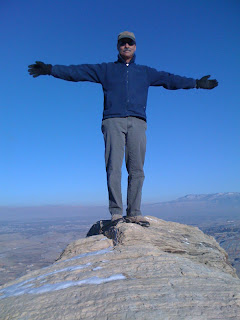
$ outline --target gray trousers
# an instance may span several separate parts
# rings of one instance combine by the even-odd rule
[[[146,149],[146,133],[147,125],[144,120],[134,117],[128,117],[124,118],[109,118],[102,121],[102,132],[104,136],[105,148],[105,160],[107,176],[107,180],[109,199],[109,210],[112,215],[117,214],[123,215],[123,211],[121,187],[121,172],[124,154],[125,152],[125,160],[128,173],[127,205],[127,216],[132,216],[141,215],[140,207],[141,205],[142,189],[144,178],[144,173],[143,169]]]

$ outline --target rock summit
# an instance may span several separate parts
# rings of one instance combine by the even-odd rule
[[[120,222],[114,226],[108,221],[100,221],[93,225],[86,238],[70,243],[55,263],[47,267],[30,273],[1,287],[0,292],[0,319],[9,320],[75,320],[79,319],[116,320],[130,319],[145,320],[195,320],[226,319],[240,320],[240,281],[233,267],[229,264],[226,252],[221,248],[214,238],[205,234],[197,228],[177,223],[164,221],[155,217],[146,216],[150,224],[148,229],[137,224]]]

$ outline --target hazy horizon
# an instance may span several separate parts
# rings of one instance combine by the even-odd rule
[[[206,219],[216,217],[223,217],[235,219],[240,217],[240,192],[230,192],[228,193],[204,194],[198,195],[196,194],[189,198],[182,197],[168,201],[163,201],[148,203],[143,203],[141,207],[143,215],[153,215],[163,219],[186,219],[197,220],[202,218]],[[82,205],[54,204],[56,205],[20,206],[0,206],[0,221],[23,220],[46,219],[68,218],[91,219],[110,219],[110,214],[108,210],[108,205]],[[210,199],[212,195],[213,199],[216,194],[218,198],[216,201]],[[199,201],[199,196],[203,196],[203,199]],[[124,216],[125,214],[126,205],[124,205]]]

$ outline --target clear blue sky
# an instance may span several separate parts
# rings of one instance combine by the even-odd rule
[[[186,1],[139,0],[125,1],[90,0],[14,1],[8,0],[0,3],[1,76],[0,81],[0,205],[82,204],[87,205],[107,204],[107,192],[104,159],[104,145],[101,130],[103,99],[101,85],[85,82],[73,83],[45,76],[34,79],[28,75],[27,66],[38,60],[53,64],[66,64],[97,63],[115,61],[117,56],[116,39],[119,32],[126,30],[133,31],[137,39],[136,62],[176,74],[197,78],[209,74],[220,82],[215,90],[183,90],[169,91],[160,87],[150,88],[147,109],[148,122],[143,203],[169,200],[190,193],[214,193],[240,190],[240,105],[239,101],[240,49],[240,0]],[[123,199],[126,200],[127,174],[123,165]]]

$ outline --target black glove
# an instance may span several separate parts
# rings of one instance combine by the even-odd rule
[[[51,64],[46,64],[40,61],[36,61],[36,63],[28,66],[29,69],[28,70],[29,74],[33,76],[35,78],[39,76],[40,75],[49,75],[51,74],[52,66]]]
[[[196,88],[199,89],[197,88],[208,89],[212,89],[216,87],[217,85],[218,87],[218,81],[216,79],[210,80],[207,79],[211,76],[209,75],[205,76],[203,76],[199,81],[197,78],[196,83]]]

